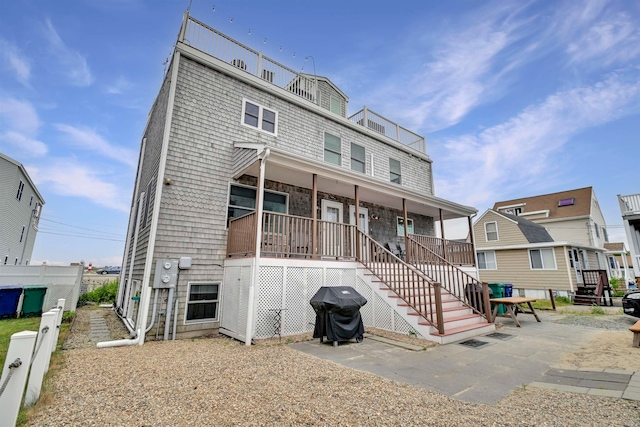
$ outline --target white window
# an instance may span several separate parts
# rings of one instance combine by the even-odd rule
[[[482,270],[497,270],[496,256],[494,251],[488,251],[484,252],[477,252],[478,260],[478,268]]]
[[[555,270],[557,269],[555,260],[554,249],[552,248],[547,248],[543,249],[529,249],[530,263],[531,269],[536,269]]]
[[[488,242],[493,241],[497,241],[499,240],[498,235],[497,222],[486,222],[488,223],[484,223],[486,238],[487,243]]]
[[[397,235],[400,236],[404,236],[404,218],[402,217],[397,217]],[[413,220],[409,218],[408,217],[407,223],[408,221],[408,234],[414,234],[414,229]]]
[[[24,182],[21,180],[20,179],[16,197],[18,201],[21,201],[22,193],[23,195],[24,186]]]
[[[618,269],[617,261],[616,260],[614,256],[610,256],[608,257],[609,261],[610,268],[615,270]]]
[[[252,187],[235,184],[231,184],[229,192],[228,207],[228,214],[227,221],[231,218],[239,217],[255,211],[256,197],[256,188]],[[270,212],[287,213],[288,209],[288,194],[264,190],[264,200],[263,209]]]
[[[398,184],[401,184],[401,165],[399,161],[395,159],[391,159],[389,160],[390,172],[390,182]]]
[[[277,136],[277,119],[278,113],[275,111],[261,106],[256,103],[243,100],[242,119],[242,124]]]
[[[362,173],[366,173],[366,164],[365,149],[361,146],[351,142],[351,169]]]
[[[188,285],[187,304],[185,316],[185,323],[196,323],[218,321],[220,287],[220,283],[212,283],[190,282]]]
[[[336,114],[341,115],[341,104],[339,99],[332,96],[330,98],[330,111]]]
[[[324,161],[335,164],[339,166],[343,165],[342,164],[341,159],[341,140],[339,137],[326,133],[324,135]]]

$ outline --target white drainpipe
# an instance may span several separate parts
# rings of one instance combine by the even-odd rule
[[[144,336],[141,332],[141,329],[138,329],[136,338],[111,341],[101,342],[97,343],[97,348],[105,348],[112,347],[127,346],[141,344],[140,339],[144,340]]]
[[[263,152],[259,154],[260,164],[259,180],[257,190],[257,203],[255,212],[257,217],[255,252],[253,278],[250,285],[248,297],[247,323],[245,333],[245,345],[250,346],[252,337],[254,312],[255,306],[254,302],[255,294],[255,288],[259,281],[261,239],[262,235],[262,217],[263,211],[265,170],[266,162],[271,150],[267,148]]]

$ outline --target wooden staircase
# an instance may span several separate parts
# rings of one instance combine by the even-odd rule
[[[395,309],[420,335],[429,340],[444,344],[495,331],[495,325],[487,321],[480,310],[475,309],[464,301],[464,293],[460,294],[463,299],[426,275],[425,273],[415,266],[404,262],[379,244],[364,234],[359,234],[361,249],[358,259],[367,268],[362,270],[362,275],[378,295],[395,305]]]

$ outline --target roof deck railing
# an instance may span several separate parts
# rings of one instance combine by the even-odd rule
[[[620,203],[621,209],[623,214],[640,214],[640,194],[632,194],[634,195],[619,196]]]
[[[310,77],[296,72],[216,30],[188,15],[186,23],[181,30],[179,36],[179,41],[255,76],[267,82],[277,86],[313,103],[317,103],[317,80],[314,76]],[[366,127],[414,149],[422,153],[426,153],[425,139],[421,136],[404,128],[396,123],[365,108],[348,118],[351,121]]]

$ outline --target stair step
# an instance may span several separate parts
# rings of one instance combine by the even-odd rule
[[[450,323],[462,320],[470,319],[475,317],[478,318],[483,318],[479,315],[474,313],[470,313],[470,314],[463,315],[455,317],[444,319],[445,327],[447,323]],[[430,326],[431,322],[424,320],[426,321],[422,321],[418,322],[418,324],[423,325]],[[446,326],[445,329],[446,331]]]
[[[429,335],[436,336],[449,336],[476,329],[485,327],[491,325],[491,324],[484,322],[480,322],[482,323],[478,323],[449,329],[450,330],[445,330],[444,334],[440,334],[439,332],[433,332]]]

